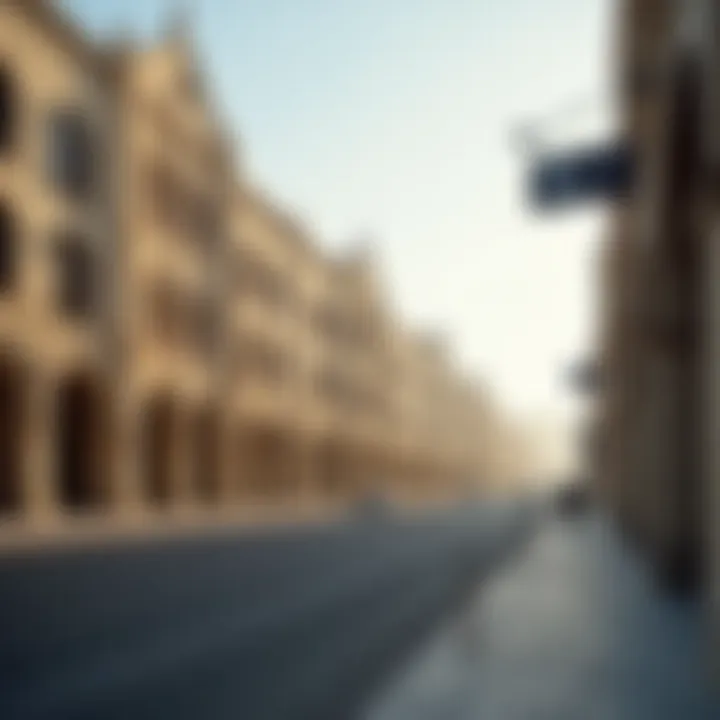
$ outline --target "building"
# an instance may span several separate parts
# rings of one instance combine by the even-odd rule
[[[700,78],[716,77],[720,66],[711,65],[694,12],[703,5],[676,1],[628,0],[620,4],[618,83],[623,130],[636,150],[640,170],[631,196],[615,211],[604,260],[605,316],[603,340],[605,383],[601,445],[603,450],[600,492],[628,536],[650,557],[661,581],[675,588],[706,587],[716,572],[712,567],[720,553],[715,552],[712,528],[716,526],[717,461],[715,443],[717,397],[714,393],[717,362],[714,294],[718,276],[714,258],[711,225],[717,206],[716,192],[705,182],[709,176],[702,168],[703,141],[713,138],[701,109],[714,99]]]
[[[494,419],[481,389],[453,369],[448,352],[408,329],[386,303],[372,253],[363,250],[340,257],[322,251],[305,226],[244,176],[182,22],[172,23],[165,37],[149,48],[128,42],[101,48],[46,0],[17,0],[0,6],[0,515],[44,524],[77,513],[108,513],[117,517],[257,504],[341,504],[379,493],[401,500],[452,500],[493,476],[490,448]]]
[[[0,331],[3,347],[0,395],[4,414],[2,425],[2,507],[9,512],[20,509],[34,517],[52,514],[57,506],[105,505],[119,484],[108,468],[115,468],[103,445],[112,432],[111,402],[102,389],[113,388],[118,335],[110,300],[114,292],[115,243],[112,200],[105,173],[108,167],[97,162],[101,154],[114,146],[108,115],[112,114],[103,64],[70,24],[43,3],[4,3],[0,9],[0,115],[2,119],[0,170],[0,254],[2,298],[0,305]]]

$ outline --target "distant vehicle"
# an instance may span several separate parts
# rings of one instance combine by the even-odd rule
[[[584,480],[576,480],[563,484],[557,491],[555,499],[555,506],[560,515],[567,516],[577,516],[586,512],[590,506],[591,498],[589,483]]]

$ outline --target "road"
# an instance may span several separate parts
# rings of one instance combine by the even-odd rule
[[[78,719],[156,720],[160,718],[212,720],[218,718],[338,720],[349,716],[371,687],[483,575],[495,568],[532,531],[534,512],[530,506],[491,504],[416,519],[351,519],[333,524],[194,536],[190,538],[49,552],[0,558],[0,716],[5,720]]]

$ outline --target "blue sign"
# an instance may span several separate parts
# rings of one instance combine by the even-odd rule
[[[573,206],[585,202],[596,200],[618,200],[628,196],[631,191],[635,172],[635,160],[634,155],[628,145],[620,143],[606,145],[567,152],[563,155],[551,156],[547,154],[535,160],[530,174],[530,193],[532,205],[540,209],[554,209]]]

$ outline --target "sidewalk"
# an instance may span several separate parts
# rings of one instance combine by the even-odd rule
[[[627,555],[610,529],[595,518],[550,521],[527,550],[472,598],[464,612],[441,630],[417,658],[371,704],[363,720],[646,720],[707,720],[720,718],[720,701],[712,699],[703,683],[702,645],[697,610],[659,597],[639,563]]]
[[[341,509],[327,505],[301,506],[288,504],[265,504],[213,508],[191,507],[168,508],[165,512],[140,512],[126,515],[94,514],[70,516],[59,515],[42,524],[35,525],[21,520],[0,520],[0,556],[20,552],[24,553],[92,546],[98,547],[123,546],[130,542],[143,542],[155,539],[182,539],[197,534],[205,537],[210,533],[232,533],[245,530],[270,529],[310,525],[327,522],[341,516]]]
[[[191,505],[171,507],[155,512],[147,510],[115,515],[108,513],[94,513],[70,515],[59,513],[35,523],[20,518],[0,519],[0,558],[9,554],[42,552],[74,548],[123,546],[130,542],[184,539],[194,535],[206,536],[211,533],[217,534],[324,526],[332,523],[353,521],[358,515],[356,507],[346,502],[319,500],[301,503],[264,501],[214,507],[195,506]],[[450,510],[455,506],[437,506],[407,503],[392,505],[393,518],[410,520]]]

